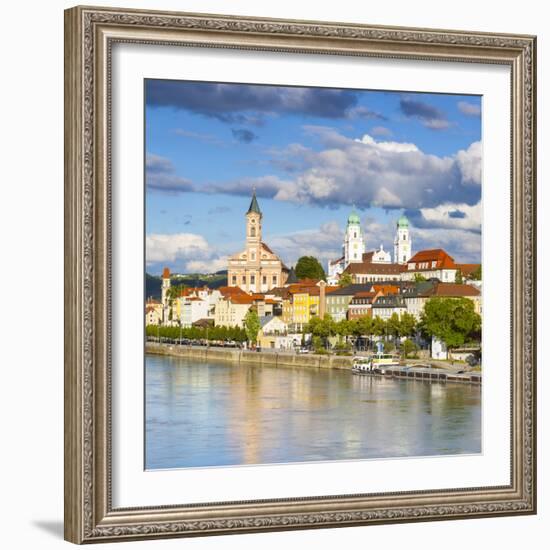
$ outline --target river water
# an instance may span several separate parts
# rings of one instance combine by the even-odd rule
[[[448,384],[352,375],[350,371],[234,364],[152,355],[146,355],[146,469],[360,459],[480,453],[481,449],[481,388],[466,384]]]

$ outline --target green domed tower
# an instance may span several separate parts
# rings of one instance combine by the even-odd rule
[[[355,207],[353,207],[353,209],[348,218],[347,226],[348,225],[360,225],[360,218],[355,209]]]
[[[400,228],[408,228],[409,226],[409,221],[407,217],[403,214],[398,220],[397,223],[397,227]]]
[[[397,229],[394,244],[394,262],[400,264],[404,264],[412,257],[412,245],[409,228],[409,220],[403,213],[397,221]]]
[[[345,268],[350,263],[354,263],[361,262],[365,251],[365,246],[361,226],[360,217],[356,211],[354,206],[348,218],[344,244],[344,258]]]

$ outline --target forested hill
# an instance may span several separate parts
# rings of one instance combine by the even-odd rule
[[[214,274],[193,274],[181,275],[171,278],[171,285],[183,285],[193,287],[201,287],[206,285],[210,288],[218,288],[227,284],[227,271],[221,271]],[[151,297],[158,299],[161,297],[161,277],[152,275],[146,273],[146,283],[145,294],[146,298]]]

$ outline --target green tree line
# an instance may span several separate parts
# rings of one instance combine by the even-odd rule
[[[206,328],[200,327],[184,327],[152,325],[146,325],[146,335],[149,337],[157,337],[175,340],[182,338],[192,340],[227,341],[245,342],[247,339],[246,331],[244,329],[237,327],[215,326]]]

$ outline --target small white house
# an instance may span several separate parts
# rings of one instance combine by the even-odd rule
[[[431,348],[432,352],[432,358],[435,359],[446,360],[448,357],[448,353],[446,344],[441,340],[440,340],[434,336],[432,338],[432,344]]]

